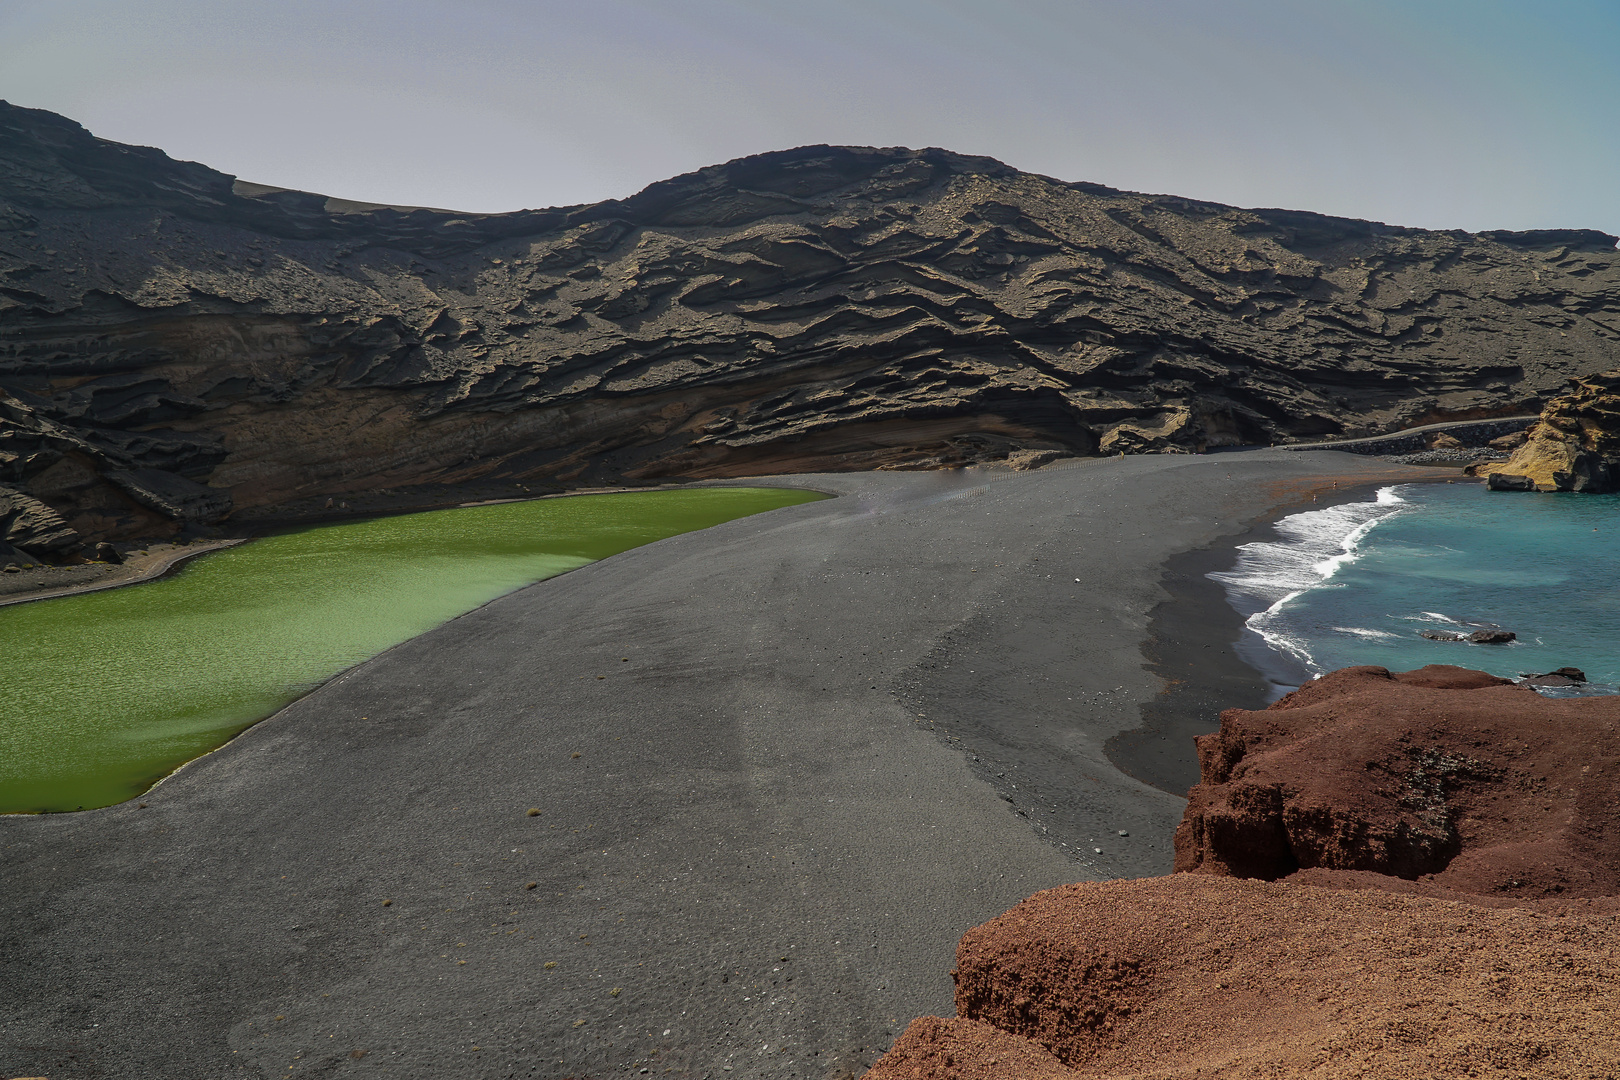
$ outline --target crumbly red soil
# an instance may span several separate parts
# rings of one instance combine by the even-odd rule
[[[1380,668],[1348,668],[1302,688],[1265,711],[1226,711],[1220,732],[1198,740],[1204,782],[1193,789],[1176,847],[1179,873],[1170,877],[1073,885],[1042,892],[963,937],[955,970],[957,1020],[917,1020],[867,1075],[875,1080],[1252,1077],[1274,1080],[1460,1077],[1611,1078],[1620,1070],[1620,697],[1552,700],[1480,672],[1433,666],[1397,675]]]
[[[1062,1076],[1041,1055],[1013,1055],[1005,1037],[1017,1034],[1083,1077],[1433,1078],[1584,1078],[1620,1076],[1620,919],[1610,916],[1554,917],[1523,909],[1498,910],[1376,891],[1350,892],[1301,885],[1184,874],[1161,878],[1072,885],[1042,892],[963,937],[957,960],[957,1021],[916,1022],[867,1076],[874,1080],[970,1077],[1000,1080]]]

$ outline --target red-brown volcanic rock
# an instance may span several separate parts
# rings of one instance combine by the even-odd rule
[[[1520,900],[1615,896],[1620,886],[1620,697],[1548,699],[1483,673],[1432,665],[1399,675],[1374,666],[1344,669],[1314,681],[1261,711],[1227,710],[1218,732],[1197,740],[1203,775],[1176,836],[1177,871],[1274,879],[1316,868],[1313,882],[1339,884],[1321,871],[1367,871],[1467,894]]]
[[[1549,917],[1526,909],[1496,910],[1374,891],[1354,892],[1198,875],[1071,885],[1040,893],[965,936],[957,953],[957,1019],[916,1021],[868,1075],[871,1080],[924,1078],[1149,1077],[1385,1078],[1476,1077],[1611,1077],[1620,1074],[1620,919],[1602,916]],[[1075,1072],[1056,1072],[1042,1055],[1012,1053],[1007,1035],[1021,1035]]]
[[[1022,1080],[1071,1080],[1080,1076],[1032,1040],[972,1019],[925,1017],[914,1020],[888,1053],[865,1075],[874,1080],[991,1080],[1014,1076]]]
[[[918,1019],[867,1075],[872,1080],[1049,1080],[1080,1078],[1265,1077],[1271,1079],[1620,1076],[1620,696],[1553,700],[1484,673],[1432,665],[1406,674],[1366,666],[1334,672],[1261,711],[1227,710],[1219,732],[1197,740],[1204,781],[1193,789],[1177,840],[1177,870],[1172,877],[1067,886],[1041,893],[964,936],[956,957],[956,1020]]]

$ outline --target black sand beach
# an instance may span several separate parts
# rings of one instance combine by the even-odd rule
[[[1110,762],[1109,741],[1139,725],[1164,684],[1143,659],[1167,560],[1241,531],[1280,504],[1308,500],[1311,486],[1430,476],[1339,453],[1278,452],[1069,461],[1037,471],[832,474],[747,480],[835,492],[839,497],[664,540],[507,596],[350,671],[133,802],[76,815],[0,818],[0,1075],[187,1078],[374,1074],[411,1077],[833,1077],[860,1074],[914,1015],[950,1012],[952,953],[965,931],[1040,888],[1083,879],[1168,873],[1182,799],[1130,776]],[[1138,776],[1160,776],[1163,748],[1116,741],[1113,758]],[[1248,669],[1209,667],[1251,687]]]

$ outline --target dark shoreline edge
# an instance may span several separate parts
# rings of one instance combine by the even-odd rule
[[[1247,615],[1233,606],[1223,585],[1206,577],[1209,573],[1234,568],[1241,544],[1279,541],[1276,525],[1285,518],[1309,510],[1366,501],[1382,488],[1415,483],[1445,483],[1440,477],[1431,480],[1358,482],[1336,489],[1334,498],[1310,503],[1295,501],[1279,504],[1252,521],[1244,531],[1226,536],[1213,544],[1175,554],[1164,565],[1159,585],[1170,595],[1153,609],[1141,648],[1149,670],[1166,682],[1163,691],[1141,707],[1141,726],[1121,731],[1106,741],[1103,751],[1115,768],[1137,780],[1180,797],[1201,780],[1199,765],[1191,746],[1192,738],[1218,730],[1220,712],[1229,708],[1259,710],[1311,677],[1309,672],[1294,659],[1245,640]]]

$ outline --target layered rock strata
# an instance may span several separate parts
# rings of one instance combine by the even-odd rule
[[[1613,237],[1592,231],[1440,233],[1284,210],[1252,210],[1054,180],[948,151],[813,146],[747,158],[656,184],[627,200],[489,216],[357,203],[255,185],[151,150],[102,141],[61,116],[0,104],[0,479],[48,503],[91,540],[179,528],[170,499],[146,499],[111,474],[160,472],[228,494],[240,519],[303,501],[418,485],[493,483],[559,486],[832,469],[945,466],[1034,454],[1130,453],[1368,434],[1434,421],[1517,414],[1550,394],[1570,375],[1604,368],[1620,329],[1620,257]]]
[[[867,1075],[875,1080],[1053,1080],[1071,1077],[1263,1076],[1285,1078],[1480,1076],[1609,1076],[1620,1062],[1620,846],[1620,697],[1552,699],[1483,672],[1434,664],[1405,674],[1367,666],[1331,673],[1260,711],[1227,710],[1216,733],[1197,739],[1202,773],[1176,837],[1178,873],[1166,878],[1078,884],[1038,894],[962,938],[955,969],[957,1018],[917,1020]]]
[[[1620,369],[1573,379],[1566,391],[1549,401],[1541,416],[1507,462],[1479,468],[1492,490],[1606,492],[1620,491]]]

